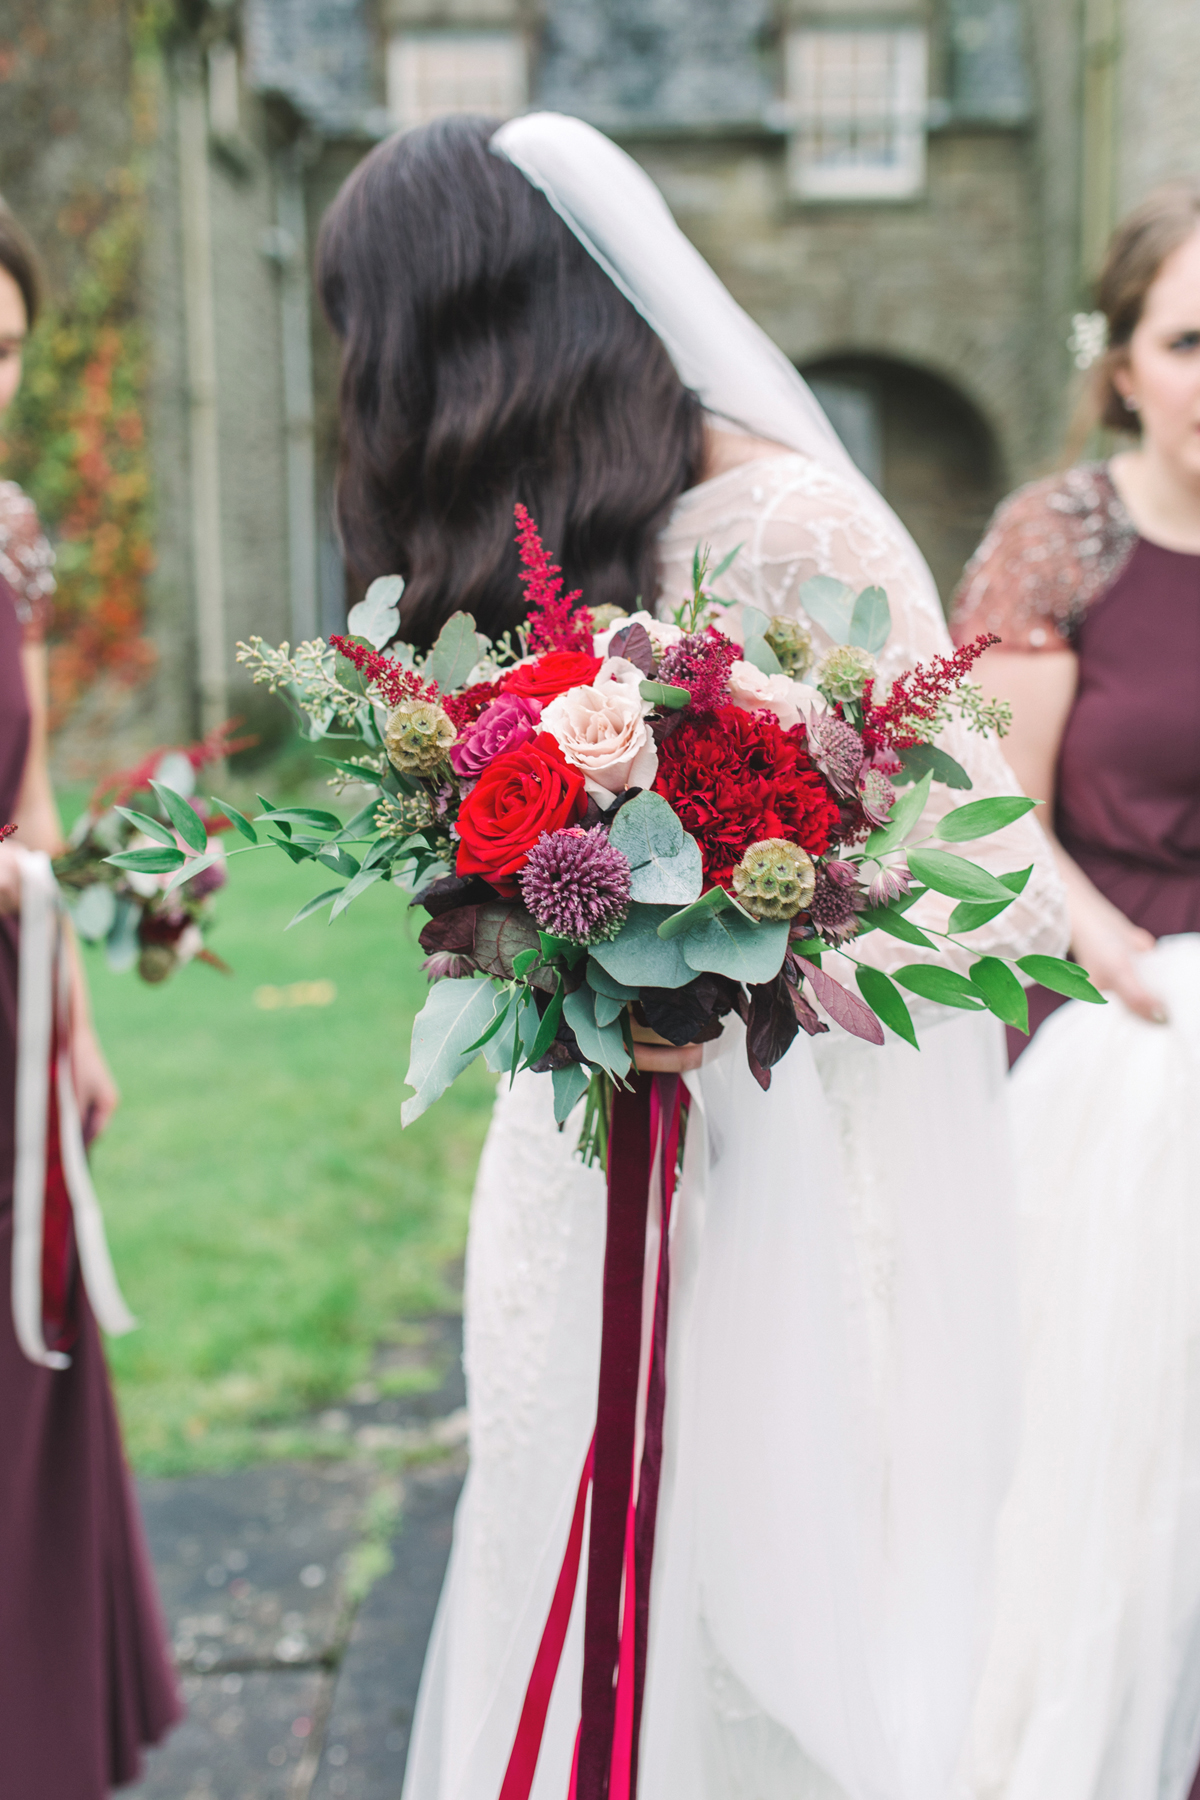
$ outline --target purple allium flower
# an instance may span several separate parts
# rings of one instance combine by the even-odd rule
[[[887,824],[896,796],[894,787],[876,767],[866,767],[859,776],[858,793],[864,815],[872,826],[879,827]]]
[[[822,937],[831,942],[841,943],[856,935],[859,924],[858,915],[862,898],[857,886],[857,872],[853,864],[841,862],[832,862],[818,867],[815,891],[808,909],[810,919]]]
[[[863,761],[863,747],[858,732],[846,721],[831,713],[813,717],[807,721],[807,745],[811,760],[829,781],[835,792],[845,798],[855,793]]]
[[[722,633],[710,628],[706,631],[686,636],[668,650],[661,659],[656,679],[665,684],[686,688],[690,694],[690,710],[694,713],[712,712],[724,705],[728,697],[732,664],[740,659],[740,647]]]
[[[524,902],[541,930],[585,945],[615,937],[624,921],[630,900],[631,872],[627,857],[610,843],[603,825],[586,830],[576,825],[543,834],[533,848],[519,879]]]
[[[536,734],[542,710],[540,702],[524,696],[501,695],[484,709],[476,720],[466,728],[449,752],[451,764],[458,776],[470,779],[478,778],[489,764],[504,751],[516,748]]]
[[[908,893],[911,886],[911,877],[907,868],[902,866],[878,864],[867,885],[868,898],[872,907],[886,906],[892,901]]]

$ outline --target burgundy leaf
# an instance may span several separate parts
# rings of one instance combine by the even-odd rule
[[[476,917],[479,909],[475,906],[460,906],[430,918],[419,935],[419,946],[429,954],[444,952],[469,955],[474,947]]]
[[[621,656],[632,663],[648,678],[652,678],[656,672],[657,664],[651,639],[644,625],[638,621],[615,632],[610,640],[607,654],[611,657]]]
[[[771,1070],[758,1062],[753,1053],[747,1045],[747,1059],[750,1070],[755,1080],[764,1091],[769,1090],[771,1083]]]
[[[822,970],[810,963],[804,967],[804,976],[811,983],[816,998],[833,1020],[849,1033],[872,1043],[883,1044],[885,1040],[882,1024],[861,998],[847,989]]]
[[[539,940],[537,928],[530,914],[520,903],[498,901],[475,909],[473,949],[478,966],[486,973],[505,979],[514,978],[513,959],[524,950],[539,948]]]
[[[771,982],[752,986],[750,990],[750,1008],[747,1026],[747,1051],[753,1073],[756,1064],[765,1070],[771,1068],[786,1054],[797,1034],[798,1023],[787,981],[779,973]]]
[[[429,884],[410,902],[414,906],[420,906],[435,916],[455,908],[486,903],[496,899],[495,890],[480,877],[449,875]]]
[[[719,1036],[722,1030],[721,1019],[733,1008],[735,985],[728,978],[706,973],[679,989],[643,988],[639,998],[641,1022],[674,1045],[708,1041]]]
[[[816,1036],[829,1031],[829,1026],[819,1018],[817,1012],[798,989],[792,989],[791,994],[791,1001],[800,1029],[810,1036]]]

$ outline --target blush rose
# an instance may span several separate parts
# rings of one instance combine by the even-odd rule
[[[650,788],[659,766],[657,752],[645,715],[647,709],[635,685],[623,682],[614,661],[611,680],[603,681],[603,670],[596,686],[573,688],[549,703],[542,716],[542,729],[555,737],[567,762],[583,774],[588,791],[605,810],[615,795],[628,787]]]

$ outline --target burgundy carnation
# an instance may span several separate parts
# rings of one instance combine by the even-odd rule
[[[667,799],[686,829],[700,844],[706,886],[729,884],[734,869],[751,843],[776,836],[798,844],[814,858],[826,853],[840,813],[807,753],[803,726],[784,731],[773,714],[726,707],[702,718],[688,719],[662,743],[655,790]]]
[[[475,684],[459,692],[442,697],[441,705],[460,732],[477,719],[481,713],[503,690],[502,681]]]

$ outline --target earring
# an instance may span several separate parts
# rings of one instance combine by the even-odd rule
[[[1139,412],[1139,402],[1132,396],[1126,396],[1124,399],[1124,405],[1127,410],[1134,413]]]

